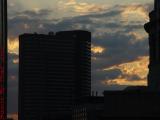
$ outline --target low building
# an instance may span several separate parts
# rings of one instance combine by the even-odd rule
[[[109,118],[120,118],[127,119],[131,118],[134,120],[138,118],[155,118],[160,117],[160,96],[157,92],[150,92],[146,90],[139,89],[137,90],[133,90],[115,91],[105,91],[104,94],[104,112],[102,118],[106,119]]]
[[[147,87],[129,87],[123,91],[104,91],[104,97],[90,97],[86,99],[74,108],[73,115],[73,120],[117,120],[121,119],[126,120],[134,120],[154,118],[159,118],[160,116],[160,94],[159,94],[156,92],[151,92],[147,90]]]
[[[73,111],[72,120],[100,120],[101,113],[103,113],[104,107],[104,97],[92,96],[91,97],[83,98],[79,103],[79,104],[74,106]]]

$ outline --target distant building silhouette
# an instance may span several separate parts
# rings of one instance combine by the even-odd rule
[[[6,113],[7,115],[7,111],[6,107],[7,109],[6,103],[7,105],[7,18],[6,20],[7,16],[7,5],[6,0],[0,0],[0,120],[6,120],[7,116]]]
[[[149,14],[150,20],[150,22],[146,24],[145,25],[145,29],[148,33],[149,35],[149,39],[150,55],[150,62],[149,67],[148,84],[149,90],[154,91],[160,91],[160,2],[159,0],[155,0],[155,9]]]
[[[160,103],[160,94],[159,96],[158,92],[153,92],[147,91],[140,89],[136,90],[132,90],[116,91],[105,91],[104,94],[104,111],[102,115],[103,120],[117,120],[121,119],[128,120],[137,120],[146,119],[148,118],[150,120],[160,117],[160,107],[159,109]]]
[[[69,120],[71,119],[72,106],[78,102],[83,97],[90,96],[91,90],[91,33],[86,31],[63,31],[55,34],[51,32],[47,35],[39,34],[26,34],[20,35],[19,40],[20,44],[19,51],[19,120],[61,120],[59,119],[67,120],[67,115]]]
[[[104,109],[104,97],[100,96],[89,96],[91,97],[86,97],[82,99],[81,99],[80,103],[74,106],[72,116],[72,120],[101,120],[101,117],[103,113]]]
[[[80,104],[78,104],[74,107],[73,112],[72,120],[122,120],[145,120],[147,119],[152,120],[160,117],[160,107],[159,109],[160,103],[160,95],[156,92],[146,91],[148,90],[144,88],[144,90],[140,88],[134,89],[131,90],[131,87],[130,90],[119,91],[105,91],[104,93],[104,97],[93,96],[83,99]]]

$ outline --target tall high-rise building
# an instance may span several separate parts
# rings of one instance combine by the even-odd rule
[[[67,120],[67,118],[71,117],[72,106],[82,97],[90,96],[91,88],[91,32],[76,30],[78,31],[67,31],[59,32],[55,34],[51,33],[49,35],[37,34],[24,34],[19,37],[20,42],[19,55],[20,60],[19,61],[19,119],[22,120],[57,120],[62,119]]]
[[[6,120],[6,105],[7,83],[7,21],[6,17],[7,19],[7,14],[6,9],[7,11],[7,5],[6,0],[0,0],[0,120]]]
[[[145,25],[145,29],[148,33],[149,35],[149,39],[150,55],[150,61],[149,68],[148,83],[148,87],[150,91],[160,91],[160,2],[159,0],[155,0],[155,4],[154,5],[155,9],[149,14],[150,20],[150,22],[146,24]]]

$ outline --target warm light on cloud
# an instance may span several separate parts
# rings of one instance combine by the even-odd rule
[[[28,24],[24,24],[24,29],[30,29],[30,26]]]
[[[110,85],[120,85],[133,86],[147,86],[147,84],[146,80],[139,80],[131,81],[121,78],[119,78],[115,80],[102,81],[103,84]]]
[[[143,20],[148,21],[149,19],[148,12],[144,6],[138,5],[129,5],[131,6],[126,6],[122,11],[121,15],[123,18],[124,19],[127,21],[131,20],[134,21],[139,19],[140,20],[145,21]]]
[[[33,11],[37,13],[39,13],[40,9],[41,8],[35,7],[37,8],[33,8]]]
[[[122,75],[119,75],[117,78],[113,79],[108,79],[103,81],[102,83],[108,85],[131,85],[135,86],[142,85],[147,85],[147,81],[148,67],[149,60],[147,59],[149,59],[146,55],[145,57],[141,57],[136,60],[132,62],[122,64],[118,65],[108,68],[104,69],[104,71],[114,70],[115,69],[119,69],[122,73]],[[107,79],[107,76],[106,77]],[[135,77],[136,76],[138,77]]]
[[[14,7],[15,5],[15,3],[10,2],[9,4],[8,2],[9,7]]]
[[[103,11],[107,8],[106,5],[100,4],[90,3],[86,2],[82,2],[74,0],[70,0],[62,1],[63,0],[59,1],[59,6],[60,4],[61,9],[65,9],[65,11],[68,11],[76,13],[78,15],[84,15],[92,13],[99,12]]]
[[[38,27],[38,28],[43,29],[44,29],[44,25],[42,24],[41,23]]]
[[[18,64],[19,63],[19,59],[17,58],[12,60],[14,61],[13,62],[14,64]]]
[[[134,31],[127,33],[127,35],[132,36],[135,38],[132,42],[134,42],[146,40],[145,38],[147,38],[147,33],[144,31]],[[143,32],[143,33],[142,34],[142,32]]]
[[[75,5],[76,4],[76,0],[68,0],[66,4],[67,5]]]
[[[76,4],[74,7],[75,12],[81,13],[82,15],[85,14],[97,12],[100,12],[106,9],[106,7],[102,5],[91,4],[85,3],[78,3],[80,4]]]
[[[104,48],[100,46],[96,46],[92,45],[91,49],[92,53],[96,54],[100,54],[104,52],[105,48]]]
[[[18,54],[19,52],[19,45],[18,38],[14,39],[9,39],[8,42],[8,52],[14,54]]]

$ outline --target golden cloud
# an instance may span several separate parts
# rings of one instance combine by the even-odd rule
[[[127,34],[127,35],[132,36],[135,38],[135,39],[131,41],[131,42],[135,43],[134,42],[146,40],[144,39],[147,37],[147,33],[144,31],[133,31],[128,33]],[[143,32],[143,33],[142,34],[142,32]]]
[[[59,0],[59,3],[60,7],[66,10],[67,10],[77,13],[81,15],[83,15],[91,13],[98,12],[102,11],[106,9],[106,5],[96,4],[84,2],[78,2],[75,0],[66,0],[66,2],[65,2],[61,0],[60,2]]]
[[[119,69],[122,73],[123,74],[114,79],[109,80],[107,79],[108,80],[103,80],[103,82],[101,83],[108,85],[128,85],[137,86],[142,85],[147,86],[147,79],[148,69],[149,57],[147,56],[143,56],[145,57],[141,57],[136,60],[132,62],[122,64],[114,66],[113,66],[109,68],[104,69],[104,71],[112,70],[117,69]],[[133,80],[131,80],[129,79],[133,76],[137,76],[137,78]]]
[[[129,6],[125,6],[124,9],[123,9],[121,14],[122,18],[126,20],[127,21],[131,20],[129,19],[135,20],[132,18],[139,19],[145,22],[148,21],[149,21],[148,11],[147,10],[144,6],[140,5],[131,5]]]
[[[85,14],[95,12],[99,12],[105,10],[106,7],[103,5],[90,4],[86,3],[79,3],[75,5],[74,8],[75,12],[82,13],[80,14]]]
[[[102,81],[103,84],[110,85],[120,85],[133,86],[147,86],[147,82],[146,81],[148,80],[137,80],[131,81],[121,78],[119,78],[115,80]]]
[[[13,62],[14,64],[18,64],[19,63],[19,59],[17,58],[12,60],[14,61]]]
[[[67,5],[75,5],[76,4],[76,0],[68,0],[66,4]]]
[[[18,38],[14,38],[16,39],[8,39],[8,52],[12,54],[17,54],[18,56],[19,52],[19,45]]]
[[[92,45],[91,49],[92,53],[96,54],[100,54],[104,52],[105,48],[104,48],[100,46],[96,46]]]

